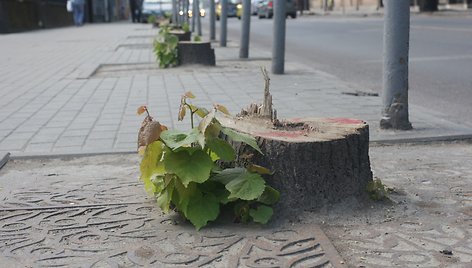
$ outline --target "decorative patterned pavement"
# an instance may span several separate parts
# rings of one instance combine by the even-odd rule
[[[464,143],[443,145],[371,147],[373,173],[394,190],[391,203],[371,203],[361,209],[352,203],[305,215],[295,222],[279,219],[267,226],[241,226],[222,221],[198,232],[175,215],[162,215],[152,200],[147,199],[137,178],[137,157],[132,155],[104,155],[89,157],[15,159],[7,163],[0,171],[0,267],[184,267],[345,267],[471,267],[472,259],[472,145]],[[149,45],[155,32],[146,25],[120,24],[98,24],[75,28],[66,28],[0,36],[0,73],[0,157],[7,152],[17,156],[126,152],[135,150],[140,118],[135,115],[136,107],[146,103],[157,119],[172,127],[187,127],[186,123],[177,122],[175,115],[182,92],[189,89],[197,95],[197,104],[209,106],[216,102],[226,105],[234,114],[249,103],[261,100],[263,84],[258,66],[270,64],[270,55],[262,49],[252,48],[250,61],[239,61],[237,46],[230,42],[228,48],[216,48],[217,66],[213,68],[187,67],[164,70],[156,69]],[[380,98],[366,94],[328,74],[288,61],[285,75],[271,76],[274,103],[280,117],[350,117],[364,119],[370,124],[371,140],[377,141],[433,139],[448,136],[471,136],[472,127],[442,120],[441,115],[412,106],[411,119],[415,129],[407,132],[382,131],[378,129]]]
[[[322,231],[315,225],[300,226],[254,225],[244,226],[223,222],[217,223],[198,232],[175,214],[163,215],[152,200],[146,199],[146,195],[135,171],[137,165],[136,156],[123,156],[109,155],[68,160],[53,159],[17,160],[10,162],[0,174],[3,189],[0,193],[0,266],[19,267],[227,267],[344,267],[342,259]]]

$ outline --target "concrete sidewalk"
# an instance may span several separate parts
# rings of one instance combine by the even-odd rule
[[[370,147],[373,174],[393,190],[389,202],[371,202],[360,204],[351,199],[317,212],[307,212],[292,220],[285,219],[277,209],[269,225],[231,223],[230,217],[214,222],[197,232],[191,225],[175,213],[163,214],[152,198],[148,198],[138,177],[139,157],[135,154],[102,155],[86,157],[19,159],[10,161],[0,171],[0,241],[0,267],[239,267],[445,267],[469,268],[472,261],[472,175],[472,144],[446,144],[446,145]]]
[[[215,222],[198,232],[174,213],[164,215],[157,207],[154,199],[148,198],[138,177],[139,157],[135,154],[125,154],[18,159],[10,160],[0,171],[0,267],[315,267],[468,267],[472,261],[472,231],[471,227],[472,179],[471,144],[450,144],[422,146],[371,146],[370,153],[374,176],[381,179],[392,191],[390,202],[370,202],[366,205],[348,201],[315,213],[307,212],[294,221],[275,216],[268,226],[240,225],[223,221]],[[237,60],[238,48],[233,41],[225,48],[216,48],[217,66],[212,68],[193,66],[162,70],[157,68],[151,50],[152,37],[157,33],[147,25],[122,23],[95,25],[0,36],[0,156],[9,151],[15,156],[74,154],[135,151],[137,132],[142,119],[136,115],[136,107],[146,104],[157,119],[171,127],[186,128],[189,124],[176,121],[180,95],[187,90],[195,92],[197,104],[209,106],[216,102],[226,105],[234,114],[251,102],[262,100],[263,80],[259,70],[260,66],[270,67],[270,49],[252,47],[250,60]],[[333,76],[288,61],[285,75],[272,75],[272,92],[279,117],[351,117],[366,120],[371,126],[371,139],[379,143],[429,139],[446,139],[452,135],[471,135],[472,127],[460,126],[441,119],[441,115],[411,106],[411,121],[416,129],[405,132],[383,131],[378,129],[381,98],[367,94]]]
[[[180,96],[183,92],[190,90],[198,97],[194,103],[208,107],[215,103],[224,104],[233,114],[254,101],[261,101],[263,93],[263,79],[259,69],[262,65],[270,69],[270,49],[252,47],[249,60],[238,60],[238,46],[231,40],[226,48],[216,48],[217,66],[210,68],[194,66],[165,69],[158,69],[151,47],[152,40],[157,31],[148,25],[124,23],[87,25],[79,28],[74,27],[0,36],[0,139],[0,153],[10,152],[14,156],[54,154],[72,154],[135,151],[137,132],[142,118],[136,116],[136,108],[146,103],[156,119],[172,128],[184,128],[188,126],[188,122],[178,122],[176,117]],[[294,62],[287,61],[285,75],[271,75],[271,86],[275,107],[280,118],[308,117],[346,117],[362,119],[370,124],[372,141],[413,140],[472,134],[472,127],[459,125],[443,120],[441,116],[415,106],[411,106],[411,120],[415,130],[405,132],[383,131],[378,128],[382,100],[377,96],[369,96],[331,75],[314,70]]]

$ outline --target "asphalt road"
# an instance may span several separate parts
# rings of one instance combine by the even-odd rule
[[[415,15],[411,17],[410,48],[410,103],[424,107],[442,115],[447,119],[455,122],[472,125],[472,17],[460,17]],[[379,17],[366,17],[362,18],[346,17],[320,17],[309,16],[287,20],[286,59],[302,62],[320,70],[333,74],[361,90],[368,91],[381,92],[382,86],[382,62],[383,18]],[[259,46],[266,47],[270,52],[272,43],[272,20],[258,18],[253,16],[251,23],[251,46]],[[228,39],[239,41],[241,22],[234,18],[228,18]],[[217,31],[217,40],[220,32]]]

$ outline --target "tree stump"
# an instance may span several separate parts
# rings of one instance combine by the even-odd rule
[[[369,156],[369,131],[368,126],[364,121],[341,118],[312,118],[287,120],[282,122],[265,117],[247,116],[233,118],[224,116],[218,118],[223,125],[255,137],[264,155],[255,152],[249,145],[238,143],[233,143],[238,156],[236,161],[237,165],[244,165],[249,162],[266,167],[274,172],[273,176],[268,180],[268,184],[280,191],[281,197],[276,209],[284,211],[286,216],[295,215],[302,211],[313,211],[330,204],[334,204],[353,197],[358,199],[367,197],[366,191],[367,185],[372,179]]]
[[[191,32],[186,32],[182,30],[170,30],[169,33],[174,35],[177,36],[179,42],[180,41],[190,41],[191,37]]]
[[[296,119],[281,121],[277,120],[277,112],[272,106],[272,96],[269,91],[270,79],[265,68],[261,69],[264,79],[264,99],[262,104],[251,104],[235,117],[225,116],[217,116],[222,125],[250,135],[256,138],[263,154],[261,155],[248,145],[237,142],[231,142],[237,153],[236,165],[244,166],[250,163],[257,164],[268,168],[274,172],[273,176],[267,181],[271,186],[280,191],[281,197],[277,206],[279,214],[290,217],[296,216],[302,211],[312,211],[328,205],[355,198],[359,200],[367,197],[367,185],[372,179],[369,155],[369,127],[364,121],[344,118],[316,118]]]
[[[200,42],[184,41],[180,41],[177,48],[179,65],[192,64],[198,64],[210,66],[215,66],[215,55],[214,50],[211,46],[210,42]]]

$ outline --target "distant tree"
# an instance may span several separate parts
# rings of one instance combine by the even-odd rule
[[[430,12],[437,11],[438,9],[438,4],[439,0],[417,0],[418,5],[421,12]]]

